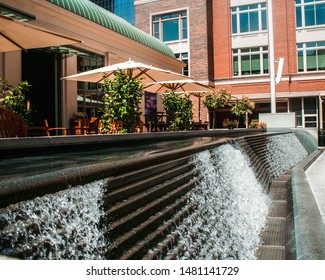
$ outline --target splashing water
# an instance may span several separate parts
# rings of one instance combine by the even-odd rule
[[[167,236],[177,241],[162,258],[167,258],[174,256],[178,259],[256,259],[255,254],[260,242],[260,235],[265,225],[271,202],[264,188],[258,181],[245,152],[237,145],[224,144],[210,151],[204,151],[193,156],[192,161],[198,174],[199,182],[187,195],[188,203],[193,209],[185,219]],[[105,236],[109,226],[104,226],[102,222],[104,218],[103,198],[107,180],[103,180],[76,187],[29,201],[24,201],[0,210],[0,254],[25,259],[79,259],[98,260],[105,258],[105,251],[110,245]],[[279,176],[303,159],[308,153],[293,134],[269,137],[265,153],[271,177],[275,178]]]
[[[179,236],[177,247],[183,248],[182,252],[178,254],[177,259],[255,259],[255,253],[260,241],[260,234],[266,222],[266,217],[268,213],[270,204],[270,199],[257,180],[245,156],[242,151],[229,144],[225,144],[211,151],[205,151],[198,154],[192,158],[198,172],[204,176],[200,182],[189,194],[189,203],[195,205],[196,210],[181,223],[172,234]],[[173,249],[166,255],[173,254]]]
[[[101,251],[105,244],[104,235],[99,224],[104,211],[101,208],[101,204],[103,192],[104,181],[98,181],[84,186],[80,186],[32,200],[15,204],[0,210],[0,255],[12,256],[24,259],[102,259]]]
[[[269,137],[267,147],[266,157],[269,167],[270,167],[269,172],[273,179],[278,177],[288,170],[294,166],[307,156],[308,154],[306,150],[294,134],[287,134],[283,135],[280,135]]]

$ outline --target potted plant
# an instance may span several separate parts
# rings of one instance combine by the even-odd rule
[[[33,125],[31,118],[34,111],[31,107],[27,98],[27,94],[30,86],[27,81],[20,82],[18,85],[14,86],[10,85],[7,81],[0,78],[0,104],[9,110],[19,115],[24,120],[27,125]]]
[[[216,112],[218,108],[221,108],[225,106],[231,99],[231,95],[226,89],[222,88],[217,90],[211,94],[207,95],[203,101],[204,107],[208,108],[209,112],[212,116],[212,128],[215,128],[216,118]]]
[[[86,113],[82,112],[77,112],[76,114],[75,112],[73,116],[75,120],[87,119],[88,117]]]
[[[238,124],[238,121],[236,120],[224,119],[223,123],[223,127],[225,128],[232,129],[237,128]]]
[[[192,124],[193,120],[193,105],[190,99],[188,94],[182,96],[173,92],[164,94],[163,99],[163,107],[166,112],[167,116],[167,122],[169,126],[169,129],[174,131],[181,130],[187,130],[191,129]]]
[[[139,105],[142,99],[142,84],[140,80],[133,78],[125,70],[118,70],[114,72],[114,80],[106,79],[105,78],[103,87],[104,93],[103,99],[104,105],[104,110],[100,120],[103,125],[102,132],[107,133],[112,132],[112,128],[117,133],[131,133],[136,132],[140,121],[141,114]]]
[[[245,123],[245,127],[248,128],[248,114],[252,114],[252,111],[255,107],[255,103],[244,96],[241,100],[237,101],[232,107],[231,112],[237,116],[239,118],[240,118],[244,117]]]

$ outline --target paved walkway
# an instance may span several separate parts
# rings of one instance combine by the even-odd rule
[[[325,224],[325,151],[323,151],[323,152],[316,160],[306,171],[305,173],[311,189],[314,195],[317,204],[324,222]]]

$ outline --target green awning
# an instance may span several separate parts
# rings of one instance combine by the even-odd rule
[[[97,5],[87,0],[48,0],[48,2],[52,3],[69,11],[96,23],[100,25],[136,41],[151,48],[169,56],[174,58],[175,56],[172,50],[166,45],[162,42],[146,33],[138,29],[129,23],[125,20]]]

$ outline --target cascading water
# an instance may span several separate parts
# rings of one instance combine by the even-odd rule
[[[177,259],[254,259],[256,250],[260,240],[260,234],[265,223],[270,203],[270,199],[256,178],[245,156],[239,148],[227,143],[211,151],[204,151],[194,156],[193,161],[198,172],[203,175],[203,179],[189,194],[189,203],[195,205],[195,209],[171,234],[179,237],[178,244],[167,253],[167,255],[175,255],[174,251],[178,250]]]
[[[106,245],[104,237],[104,231],[100,226],[100,220],[103,214],[101,207],[103,191],[104,181],[98,181],[84,186],[80,186],[32,200],[15,204],[0,210],[0,255],[4,255],[16,257],[24,259],[102,259],[101,249]]]
[[[186,194],[191,210],[188,214],[172,231],[166,239],[176,240],[173,246],[160,255],[161,259],[175,258],[180,259],[255,259],[255,254],[260,242],[260,236],[265,224],[271,201],[266,192],[267,188],[258,181],[251,165],[248,157],[238,144],[224,144],[212,150],[208,150],[194,155],[192,159],[198,178],[202,178],[197,185]],[[110,228],[103,223],[106,219],[104,212],[108,210],[103,208],[103,200],[104,194],[107,190],[107,180],[101,180],[82,186],[77,186],[64,191],[27,201],[22,202],[0,209],[0,254],[25,259],[104,259],[110,244],[105,237]],[[268,171],[272,178],[276,178],[303,159],[308,154],[301,144],[293,134],[268,137],[265,152]],[[147,253],[159,247],[163,241]]]
[[[268,163],[269,168],[269,172],[272,178],[273,179],[278,177],[288,170],[294,166],[307,156],[308,154],[306,150],[294,134],[284,134],[286,135],[281,135],[270,137],[267,144],[266,158]]]

